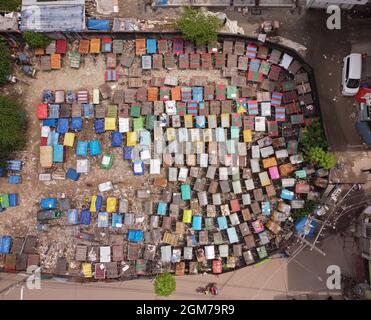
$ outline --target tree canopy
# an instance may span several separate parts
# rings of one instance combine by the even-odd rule
[[[12,153],[23,148],[25,144],[26,140],[25,132],[26,124],[26,114],[22,106],[17,102],[8,97],[0,95],[0,160],[0,164],[4,164],[10,158]]]
[[[20,8],[21,4],[21,0],[0,0],[0,10],[3,11],[18,11]]]
[[[194,41],[196,45],[209,44],[213,44],[217,42],[217,36],[222,26],[221,21],[217,17],[207,14],[201,10],[189,7],[186,7],[183,13],[177,21],[176,23],[177,27],[183,34],[183,35],[186,40]]]
[[[173,276],[169,273],[164,273],[157,276],[156,277],[154,283],[154,287],[156,295],[165,297],[169,296],[175,291],[176,287],[176,282],[174,276]]]
[[[4,39],[0,38],[0,85],[5,83],[6,81],[6,76],[8,76],[11,72],[11,65],[10,52],[7,44]]]
[[[49,38],[45,35],[41,33],[38,33],[27,31],[23,33],[23,37],[27,44],[33,48],[45,48],[50,44],[51,40],[50,38]]]

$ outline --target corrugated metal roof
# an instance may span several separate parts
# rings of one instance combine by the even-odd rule
[[[84,5],[70,5],[68,6],[37,6],[23,7],[21,13],[22,21],[20,29],[23,31],[50,32],[66,31],[79,32],[83,31],[84,27]]]

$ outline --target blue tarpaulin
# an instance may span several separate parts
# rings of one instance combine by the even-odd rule
[[[22,169],[22,161],[20,160],[11,160],[7,161],[7,170],[16,171],[21,171]]]
[[[291,191],[287,189],[282,189],[280,197],[283,199],[292,201],[294,197],[294,192]]]
[[[0,177],[4,177],[6,174],[6,169],[4,167],[0,167]]]
[[[68,211],[67,220],[67,224],[69,225],[73,225],[78,224],[78,209],[69,209]]]
[[[192,224],[192,228],[193,230],[197,230],[198,231],[202,229],[201,226],[202,221],[202,217],[200,216],[193,216]]]
[[[304,228],[307,222],[308,217],[304,217],[297,221],[297,222],[295,225],[295,229],[297,233],[301,235],[305,233]],[[310,223],[310,230],[308,234],[307,233],[307,237],[312,238],[314,237],[314,233],[317,222],[313,220]]]
[[[88,29],[91,30],[109,31],[110,29],[110,21],[108,20],[89,19],[88,19],[87,26]]]
[[[143,239],[143,231],[139,230],[129,230],[128,235],[128,240],[130,241],[139,242],[137,241],[142,241]]]
[[[121,227],[122,223],[122,216],[121,214],[113,213],[112,216],[112,228],[116,228]]]
[[[84,118],[91,119],[89,118],[94,118],[94,106],[90,104],[83,104],[83,105]]]
[[[139,176],[144,175],[144,162],[140,160],[135,160],[137,161],[134,161],[133,165],[134,175]]]
[[[78,172],[74,169],[72,168],[69,168],[66,174],[66,178],[67,178],[73,181],[77,181],[79,179],[80,175],[80,173],[76,173]]]
[[[49,146],[53,146],[58,144],[59,134],[59,133],[54,131],[50,131],[48,135],[47,144]]]
[[[119,132],[112,132],[112,147],[122,147],[123,141],[123,134]]]
[[[81,131],[82,127],[82,118],[80,117],[73,117],[71,123],[72,130],[77,131]]]
[[[100,142],[97,140],[93,140],[89,142],[90,156],[99,156],[101,153]]]
[[[147,39],[146,41],[147,53],[150,54],[155,54],[157,51],[157,43],[156,39]]]
[[[195,123],[195,127],[198,128],[205,128],[206,124],[206,117],[204,116],[196,116]]]
[[[57,207],[57,199],[55,198],[42,198],[40,204],[40,208],[44,210],[52,209],[56,209]]]
[[[224,230],[227,229],[228,225],[227,227],[227,220],[225,216],[221,216],[217,218],[218,225],[220,230]]]
[[[89,210],[85,209],[81,211],[80,218],[80,224],[85,225],[90,225],[91,219],[91,212]]]
[[[18,204],[18,194],[10,194],[8,195],[9,199],[9,207],[16,207]]]
[[[237,243],[238,241],[238,237],[235,227],[231,227],[227,229],[227,233],[228,235],[229,241],[232,245],[232,243]]]
[[[124,160],[132,160],[132,155],[133,147],[124,147]]]
[[[104,125],[105,120],[103,119],[95,119],[94,122],[95,132],[98,134],[103,133],[105,132]]]
[[[59,120],[58,118],[57,132],[61,134],[66,134],[64,133],[68,132],[69,126],[69,119],[67,118],[60,118]]]
[[[21,176],[17,175],[10,175],[12,176],[8,176],[8,183],[11,184],[17,184],[21,183]]]
[[[52,127],[56,127],[57,123],[57,120],[55,119],[44,119],[42,123],[44,127],[45,126]]]
[[[165,215],[167,211],[167,203],[163,202],[159,202],[157,210],[157,214],[160,215]]]
[[[10,236],[1,236],[0,239],[0,249],[1,249],[0,253],[3,254],[9,254],[10,252],[10,250],[12,239]]]
[[[53,162],[55,162],[59,163],[63,162],[63,158],[64,150],[63,145],[54,145],[53,150]]]
[[[203,87],[192,87],[192,100],[196,102],[200,102],[203,101]]]
[[[95,208],[98,213],[102,208],[103,201],[103,197],[98,195],[96,197],[95,204]]]
[[[76,150],[76,156],[85,157],[87,157],[88,146],[88,142],[86,141],[78,140]]]

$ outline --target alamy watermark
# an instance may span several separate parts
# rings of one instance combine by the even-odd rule
[[[341,288],[341,270],[339,266],[337,265],[329,265],[326,270],[326,273],[330,275],[327,279],[326,281],[326,285],[329,290],[340,290]]]
[[[339,6],[337,5],[329,5],[326,10],[327,14],[329,14],[331,15],[327,18],[326,25],[329,30],[333,30],[337,29],[337,30],[341,29],[341,10]]]
[[[41,289],[41,267],[40,267],[36,265],[32,265],[27,268],[27,274],[31,274],[29,275],[26,281],[26,285],[27,289],[32,290],[37,289]]]

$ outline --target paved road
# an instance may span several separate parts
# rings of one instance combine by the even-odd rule
[[[285,299],[292,297],[303,297],[309,293],[318,298],[327,298],[329,294],[336,296],[339,292],[328,291],[326,287],[326,268],[331,264],[339,265],[345,274],[352,272],[351,251],[343,250],[343,242],[340,237],[335,236],[325,240],[320,247],[327,253],[327,257],[320,257],[318,253],[305,249],[294,259],[290,262],[285,258],[273,258],[269,261],[261,265],[242,269],[231,273],[223,274],[218,277],[211,275],[177,277],[177,289],[171,298],[179,300],[204,299]],[[23,299],[123,299],[127,300],[136,299],[159,299],[154,296],[151,280],[136,280],[124,282],[79,284],[73,283],[66,283],[43,280],[41,290],[31,290],[23,289]],[[6,289],[14,283],[15,275],[0,274],[0,299],[21,299],[21,287],[14,287],[10,290]],[[211,282],[216,282],[220,290],[220,295],[216,297],[205,296],[196,293],[196,289]]]

